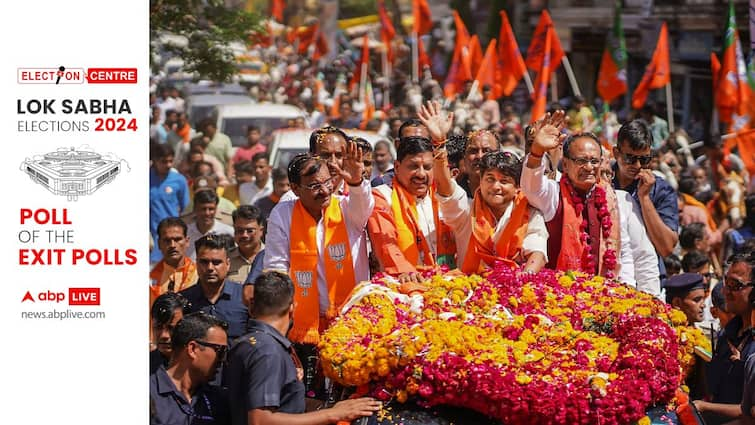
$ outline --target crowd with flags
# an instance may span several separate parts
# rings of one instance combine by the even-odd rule
[[[408,294],[428,287],[432,273],[458,269],[460,273],[483,273],[501,263],[527,274],[547,269],[580,271],[616,280],[662,300],[685,313],[689,324],[704,329],[716,350],[701,356],[699,379],[687,381],[694,404],[709,423],[754,423],[755,351],[755,73],[751,50],[749,65],[738,37],[736,11],[730,2],[722,53],[710,52],[715,111],[722,135],[698,142],[673,121],[669,28],[662,22],[651,59],[639,83],[631,88],[627,76],[628,56],[618,4],[606,40],[595,87],[604,107],[595,108],[581,93],[548,9],[542,11],[524,56],[505,11],[500,10],[500,33],[483,48],[478,35],[469,33],[459,12],[453,11],[454,47],[444,74],[437,63],[445,60],[434,35],[437,31],[427,0],[412,0],[413,26],[401,37],[383,0],[378,0],[376,31],[332,46],[318,23],[256,37],[253,48],[268,69],[249,95],[255,102],[298,105],[307,118],[288,122],[287,127],[306,129],[309,149],[274,170],[267,146],[270,135],[253,126],[247,129],[249,145],[236,149],[212,119],[194,123],[178,90],[161,86],[151,96],[150,173],[150,226],[153,266],[150,276],[151,342],[151,423],[185,423],[295,423],[288,415],[299,415],[296,423],[333,423],[370,415],[380,407],[370,398],[358,398],[313,412],[304,395],[333,404],[333,393],[318,379],[317,342],[357,283],[388,274],[403,284]],[[574,94],[567,104],[549,101],[553,74],[562,66]],[[516,110],[510,96],[524,85],[529,95],[528,110]],[[632,113],[621,118],[609,105],[630,96]],[[282,22],[286,6],[283,0],[270,1],[270,18]],[[656,89],[666,89],[666,113],[648,97]],[[388,140],[373,144],[356,135],[357,130],[372,132]]]

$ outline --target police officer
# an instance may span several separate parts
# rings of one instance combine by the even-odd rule
[[[265,272],[255,281],[250,332],[233,343],[224,377],[229,389],[232,423],[236,425],[261,424],[265,425],[294,423],[303,425],[328,424],[340,421],[350,421],[360,417],[371,415],[381,407],[380,402],[371,398],[364,398],[342,401],[331,408],[305,413],[305,391],[303,381],[303,369],[290,341],[284,336],[292,326],[294,289],[291,279],[285,274],[278,272]]]
[[[689,325],[702,321],[703,319],[705,296],[705,280],[703,276],[697,273],[684,273],[669,277],[665,282],[664,286],[666,290],[666,302],[675,308],[685,313]]]

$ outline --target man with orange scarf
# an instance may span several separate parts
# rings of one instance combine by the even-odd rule
[[[548,233],[541,213],[529,205],[526,198],[518,188],[523,162],[511,152],[490,152],[483,155],[476,163],[481,176],[471,206],[467,196],[454,196],[454,193],[464,192],[452,177],[448,164],[448,153],[445,148],[436,149],[434,171],[440,209],[447,223],[453,228],[458,247],[465,246],[465,250],[459,249],[459,268],[465,273],[479,273],[498,262],[504,262],[515,268],[524,263],[524,271],[538,272],[547,262],[547,245]],[[453,123],[453,115],[443,113],[438,102],[429,102],[421,107],[419,117],[430,131],[433,140],[442,143]]]
[[[357,282],[370,279],[364,230],[374,206],[374,201],[368,181],[362,177],[364,168],[362,154],[355,143],[348,141],[342,168],[336,165],[340,177],[349,187],[349,196],[334,195],[334,181],[324,161],[307,153],[297,155],[288,165],[288,175],[292,191],[297,195],[296,199],[281,200],[272,210],[268,220],[264,269],[273,270],[283,270],[291,276],[296,287],[295,298],[294,325],[289,334],[291,340],[298,343],[315,344],[319,343],[319,331],[335,316]]]
[[[549,232],[548,248],[549,268],[560,270],[578,270],[619,280],[642,291],[660,297],[659,272],[654,249],[639,218],[638,207],[627,192],[612,189],[610,182],[601,181],[599,169],[602,159],[600,143],[595,136],[589,133],[574,134],[564,141],[566,137],[561,131],[565,123],[563,111],[557,111],[532,125],[527,135],[534,140],[522,171],[521,186],[529,202],[543,213]],[[562,144],[564,157],[562,163],[564,173],[560,181],[549,180],[545,175],[542,158],[544,153]]]
[[[385,184],[374,187],[375,208],[368,222],[368,230],[373,249],[381,267],[386,273],[398,276],[402,282],[418,282],[422,280],[420,273],[443,264],[455,268],[456,242],[452,229],[448,226],[439,208],[433,185],[433,146],[430,139],[418,135],[402,138],[397,150],[397,159],[394,166],[395,174],[391,187]],[[459,196],[466,197],[462,189]]]

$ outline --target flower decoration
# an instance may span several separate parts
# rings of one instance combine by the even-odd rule
[[[700,332],[685,326],[684,318],[659,300],[612,280],[577,272],[556,272],[546,269],[534,275],[500,265],[486,275],[434,274],[424,293],[403,294],[399,282],[387,275],[359,285],[339,316],[323,334],[319,348],[325,375],[346,386],[370,385],[372,396],[404,402],[411,397],[427,407],[444,404],[470,408],[507,423],[542,424],[605,423],[628,424],[642,419],[648,406],[671,401],[693,359],[691,353],[701,341]]]

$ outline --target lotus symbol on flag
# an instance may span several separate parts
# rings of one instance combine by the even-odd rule
[[[312,287],[312,271],[295,271],[295,275],[298,286],[303,289],[302,296],[308,296],[307,290]]]

